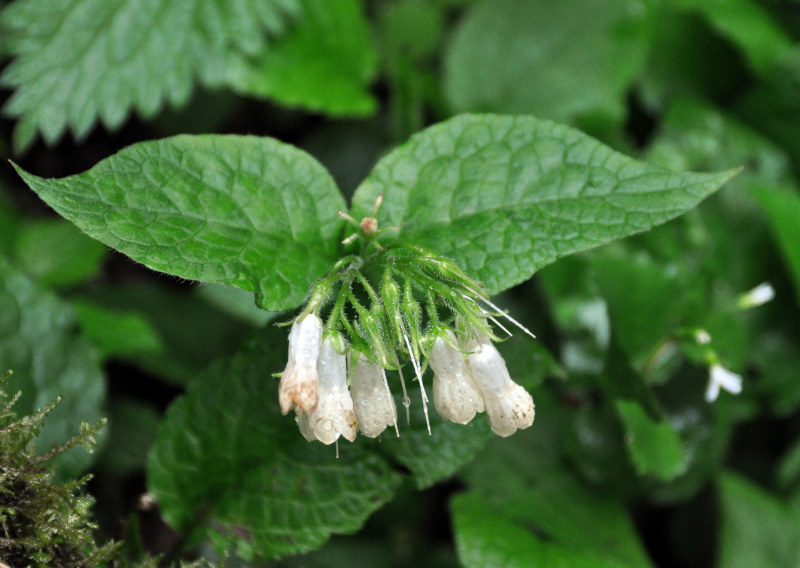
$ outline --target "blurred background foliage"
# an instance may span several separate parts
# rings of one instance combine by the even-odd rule
[[[435,441],[417,431],[377,446],[387,463],[349,446],[338,463],[327,449],[305,445],[289,422],[261,434],[293,440],[286,446],[260,438],[253,414],[276,412],[269,375],[283,367],[286,339],[269,324],[276,316],[256,309],[250,293],[159,276],[110,251],[49,211],[5,166],[0,173],[0,371],[14,368],[7,389],[23,392],[15,411],[25,414],[63,397],[42,428],[38,444],[43,451],[77,433],[80,422],[110,418],[94,455],[73,447],[52,461],[57,480],[90,472],[100,541],[126,538],[125,559],[146,551],[174,560],[236,548],[244,558],[251,539],[266,538],[274,519],[245,474],[249,452],[275,452],[276,466],[262,475],[297,477],[310,453],[327,463],[345,493],[349,475],[370,478],[359,514],[349,515],[331,505],[328,531],[297,523],[314,534],[303,546],[280,540],[275,555],[323,548],[273,564],[288,566],[419,566],[787,567],[800,565],[800,200],[800,2],[785,0],[240,0],[234,2],[149,0],[0,0],[1,99],[0,153],[41,176],[63,176],[80,172],[132,142],[179,133],[215,132],[266,135],[297,145],[324,163],[348,196],[382,154],[424,127],[461,112],[528,114],[573,125],[632,157],[677,170],[710,171],[742,166],[744,171],[694,211],[650,232],[557,262],[498,299],[540,337],[534,346],[518,337],[501,345],[513,376],[533,393],[538,409],[534,426],[507,439],[491,439],[483,423],[467,428],[443,426]],[[171,530],[147,492],[154,483],[169,495],[170,473],[158,458],[187,436],[205,443],[207,461],[229,441],[214,430],[238,412],[237,426],[255,429],[227,464],[210,461],[195,472],[197,502],[232,518],[251,517],[262,535],[243,529],[206,533],[189,503],[172,503]],[[704,402],[710,351],[744,379],[742,395]],[[739,296],[765,280],[775,287],[773,302],[743,310]],[[225,384],[226,371],[251,378],[258,393]],[[213,495],[225,477],[236,494]],[[695,340],[700,328],[712,338],[705,346]],[[200,468],[198,453],[182,465]],[[275,349],[253,355],[268,340]],[[227,566],[248,565],[233,557]]]

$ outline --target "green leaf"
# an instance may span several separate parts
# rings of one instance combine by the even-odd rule
[[[763,187],[753,187],[753,192],[761,204],[769,219],[773,233],[785,260],[786,266],[793,279],[798,300],[800,303],[800,235],[797,229],[797,224],[800,217],[800,195],[782,188],[761,186]]]
[[[232,316],[255,327],[261,327],[274,318],[278,314],[258,308],[253,294],[238,288],[214,284],[209,284],[196,287],[196,294],[205,301]]]
[[[462,565],[468,568],[526,568],[534,566],[545,568],[603,568],[620,567],[625,565],[586,554],[546,541],[524,526],[512,521],[495,511],[477,496],[471,495],[460,495],[453,499],[451,506],[458,554]]]
[[[590,258],[592,276],[606,302],[616,338],[631,359],[636,369],[643,369],[657,348],[673,335],[683,316],[683,290],[679,279],[645,256],[635,257],[606,254],[594,254]]]
[[[108,412],[110,423],[108,427],[109,435],[106,445],[98,457],[98,467],[121,477],[128,475],[141,473],[144,468],[148,451],[155,439],[157,429],[160,422],[160,413],[150,406],[137,401],[125,399],[116,399],[110,406]]]
[[[747,69],[738,50],[724,38],[719,36],[703,18],[694,12],[662,10],[658,13],[656,24],[651,27],[651,46],[658,46],[649,51],[647,63],[637,78],[637,93],[651,111],[662,109],[678,97],[691,97],[696,99],[717,101],[741,88],[741,80]]]
[[[800,509],[795,506],[785,504],[783,500],[771,495],[744,479],[732,474],[727,474],[721,477],[719,490],[722,508],[722,522],[720,536],[719,568],[743,568],[756,566],[768,568],[788,568],[797,566],[800,561]]]
[[[545,387],[536,392],[537,416],[534,426],[509,438],[490,443],[465,470],[462,475],[472,493],[478,495],[506,518],[531,530],[545,540],[570,550],[630,567],[648,568],[652,567],[624,503],[605,491],[592,490],[581,483],[564,466],[563,451],[559,443],[565,422],[574,411],[567,407]]]
[[[285,330],[270,328],[263,332],[238,355],[212,368],[190,386],[188,393],[169,408],[150,456],[148,468],[149,487],[157,497],[164,517],[175,529],[188,532],[198,526],[207,527],[221,549],[238,547],[238,552],[247,557],[273,558],[310,550],[320,545],[334,533],[350,533],[360,528],[370,513],[382,505],[392,495],[400,476],[392,471],[385,460],[365,452],[359,443],[340,445],[340,458],[336,459],[334,449],[317,443],[310,444],[299,434],[292,417],[282,417],[277,404],[277,381],[270,377],[270,372],[278,370],[285,358]]]
[[[17,261],[24,270],[43,284],[53,286],[67,286],[81,283],[96,274],[100,269],[107,253],[107,248],[101,243],[88,237],[72,224],[62,219],[48,219],[29,222],[20,226],[14,245],[14,255]]]
[[[0,14],[0,35],[15,58],[4,72],[0,82],[17,90],[4,107],[5,114],[21,119],[14,132],[15,147],[19,152],[30,146],[38,130],[49,145],[55,143],[69,126],[78,141],[84,139],[99,118],[110,130],[119,127],[133,109],[145,117],[152,117],[166,102],[177,107],[187,101],[198,78],[209,86],[220,85],[230,61],[246,55],[257,55],[266,50],[266,32],[280,33],[298,6],[296,0],[236,0],[224,8],[215,0],[65,0],[54,4],[48,0],[13,2]]]
[[[345,204],[332,178],[318,162],[300,150],[268,138],[233,136],[183,136],[130,146],[83,173],[59,179],[43,179],[15,167],[23,179],[46,202],[88,234],[153,269],[189,279],[233,285],[256,293],[259,306],[272,310],[288,309],[301,304],[312,283],[329,269],[337,253],[337,240],[343,222],[336,214]]]
[[[673,172],[638,162],[571,128],[533,118],[490,115],[463,115],[427,129],[381,160],[353,197],[354,216],[366,216],[379,193],[385,194],[378,216],[382,227],[399,226],[398,238],[452,257],[472,275],[483,281],[492,294],[529,279],[535,271],[559,258],[649,229],[690,209],[734,175],[735,171],[707,174]]]
[[[696,11],[704,15],[715,29],[738,45],[754,70],[761,73],[771,70],[776,63],[791,53],[795,42],[759,3],[751,0],[678,0],[674,2],[676,8]]]
[[[377,104],[369,91],[369,84],[376,71],[377,56],[371,41],[369,25],[363,14],[363,6],[356,0],[300,0],[304,16],[301,22],[267,50],[254,57],[234,59],[228,66],[225,81],[230,87],[243,94],[274,99],[282,104],[337,115],[363,115],[373,113]]]
[[[163,342],[158,333],[148,321],[141,315],[137,313],[110,309],[88,301],[76,299],[72,303],[83,331],[100,350],[104,357],[136,356],[141,354],[162,352],[164,348]]]
[[[651,475],[663,480],[668,481],[685,472],[687,465],[680,436],[665,420],[656,421],[649,417],[639,403],[622,400],[616,400],[616,408],[626,432],[625,441],[635,469],[641,475]]]
[[[146,371],[174,383],[183,384],[193,380],[218,358],[227,357],[235,353],[244,338],[253,328],[221,311],[203,300],[197,295],[164,283],[146,282],[134,282],[125,285],[101,286],[94,288],[79,300],[89,303],[102,310],[141,317],[163,343],[164,349],[159,352],[143,351],[133,354],[116,349],[115,356],[126,359]]]
[[[14,411],[20,414],[29,413],[48,404],[57,397],[61,397],[61,402],[46,420],[37,443],[40,454],[46,452],[55,444],[66,442],[78,432],[82,422],[97,423],[101,418],[101,408],[105,395],[105,383],[97,352],[79,332],[75,316],[70,306],[39,286],[0,256],[0,368],[0,372],[14,370],[7,388],[10,393],[19,391],[23,394]],[[63,476],[74,476],[86,468],[93,459],[83,448],[73,448],[55,458],[54,463]]]
[[[436,412],[432,404],[428,404],[431,426],[431,434],[428,433],[425,419],[418,393],[408,392],[412,399],[410,424],[406,426],[406,419],[401,397],[396,400],[400,433],[399,438],[389,431],[381,437],[379,445],[374,445],[377,451],[391,455],[395,460],[408,468],[413,477],[412,481],[418,489],[425,489],[444,479],[450,477],[477,454],[493,436],[483,415],[476,416],[470,424],[464,425],[442,420]],[[429,397],[432,383],[427,382]]]
[[[446,55],[444,87],[447,96],[456,112],[483,111],[535,115],[564,122],[589,113],[602,113],[620,120],[624,115],[624,93],[629,88],[644,60],[648,45],[645,23],[646,9],[642,2],[623,0],[575,0],[568,2],[557,0],[523,3],[513,0],[484,0],[471,8],[455,32]]]

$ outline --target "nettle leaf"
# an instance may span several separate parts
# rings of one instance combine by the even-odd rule
[[[61,214],[91,236],[155,270],[190,279],[236,286],[256,293],[260,307],[279,311],[300,305],[311,284],[335,262],[342,221],[335,213],[344,207],[344,201],[332,178],[320,164],[302,151],[272,139],[240,136],[181,136],[141,143],[123,150],[81,174],[58,179],[43,179],[17,168],[18,173],[39,196]]]
[[[554,0],[532,3],[522,3],[515,0],[484,0],[471,7],[453,35],[445,60],[444,91],[453,108],[459,111],[482,111],[531,114],[565,122],[582,115],[598,112],[620,120],[624,115],[624,95],[644,62],[648,46],[648,36],[646,32],[647,10],[640,0],[575,0],[568,2]]]
[[[283,104],[338,115],[364,115],[374,111],[376,103],[368,88],[377,68],[377,55],[371,41],[369,25],[363,13],[363,6],[356,0],[300,0],[304,16],[301,22],[267,50],[255,57],[234,59],[227,68],[226,83],[235,90],[248,95],[273,98]]]
[[[4,37],[5,49],[15,57],[0,79],[3,85],[17,89],[4,108],[5,114],[21,119],[14,132],[14,144],[18,151],[27,149],[39,131],[47,143],[54,144],[69,126],[78,141],[83,140],[99,118],[110,130],[119,127],[133,109],[146,117],[153,116],[167,102],[176,107],[186,102],[197,78],[211,87],[222,83],[230,59],[265,52],[267,32],[280,33],[298,9],[298,0],[236,0],[223,6],[215,0],[65,0],[55,3],[49,0],[15,1],[0,14],[0,37]]]
[[[12,369],[13,374],[8,385],[9,393],[21,392],[22,396],[14,411],[20,414],[29,413],[46,405],[60,395],[61,401],[45,422],[37,441],[37,448],[40,454],[50,450],[53,445],[66,442],[78,432],[82,422],[96,423],[102,418],[101,409],[105,396],[105,383],[97,351],[79,332],[75,315],[70,306],[39,286],[0,256],[0,369],[0,374]],[[66,477],[77,475],[91,463],[93,457],[82,448],[73,448],[54,458],[54,465]]]
[[[599,557],[570,549],[544,539],[524,525],[517,523],[494,510],[478,496],[468,494],[457,496],[451,503],[455,536],[459,559],[465,568],[509,568],[537,566],[545,566],[549,568],[565,567],[578,568],[619,568],[626,565]]]
[[[274,558],[317,548],[332,534],[351,533],[361,527],[368,515],[391,497],[401,478],[385,460],[367,452],[357,443],[340,445],[340,458],[336,459],[333,447],[307,443],[294,426],[292,417],[282,417],[278,408],[275,379],[269,376],[276,362],[284,358],[286,342],[284,331],[269,327],[236,356],[213,367],[189,387],[187,394],[171,406],[159,431],[148,465],[149,487],[157,497],[165,518],[176,529],[186,532],[198,526],[206,526],[222,551],[238,546],[238,553],[246,557]]]
[[[601,143],[572,128],[525,116],[463,115],[424,130],[381,160],[353,197],[354,216],[366,216],[379,192],[385,196],[378,218],[382,227],[399,226],[398,238],[452,257],[472,275],[483,281],[491,293],[496,293],[530,278],[535,271],[561,257],[649,229],[691,209],[737,173],[733,170],[717,173],[680,173],[654,167],[617,153]]]

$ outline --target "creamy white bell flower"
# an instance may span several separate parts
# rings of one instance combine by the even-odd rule
[[[523,388],[511,379],[504,360],[492,343],[485,337],[469,341],[467,360],[473,379],[483,397],[490,426],[493,432],[502,437],[508,437],[518,429],[528,428],[532,425],[535,415],[535,406],[531,395]]]
[[[380,365],[372,364],[357,353],[352,354],[356,359],[350,388],[358,429],[364,435],[372,438],[376,437],[384,431],[387,426],[393,425],[397,432],[397,412],[395,403],[388,386],[384,370]]]
[[[705,395],[706,402],[711,403],[718,398],[721,388],[732,394],[737,395],[742,392],[742,377],[725,368],[720,363],[713,363],[709,369],[709,380]]]
[[[434,405],[439,414],[445,419],[461,424],[467,424],[474,418],[475,414],[485,410],[483,397],[473,379],[464,354],[451,345],[456,343],[456,338],[452,331],[447,329],[446,333],[450,341],[446,341],[441,335],[436,338],[429,359],[429,363],[434,372],[433,389]]]
[[[318,378],[319,401],[314,411],[308,414],[298,410],[297,421],[301,432],[309,441],[318,440],[327,445],[333,444],[341,435],[352,443],[356,437],[356,419],[350,394],[347,387],[346,355],[338,352],[336,342],[341,350],[343,346],[340,339],[327,337],[323,341],[317,366]]]
[[[318,389],[318,377],[317,364],[319,359],[322,340],[323,324],[319,317],[312,313],[293,323],[289,336],[288,362],[279,382],[279,401],[282,414],[286,414],[295,407],[306,414],[310,414],[316,408],[319,396]]]

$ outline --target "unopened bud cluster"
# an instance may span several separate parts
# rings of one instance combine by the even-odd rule
[[[391,426],[399,436],[398,415],[386,371],[397,371],[406,409],[410,404],[402,369],[410,362],[418,386],[428,428],[428,397],[423,378],[428,366],[433,370],[433,403],[442,418],[465,425],[478,413],[485,411],[493,432],[504,437],[532,425],[535,411],[532,396],[510,378],[505,362],[493,344],[496,339],[492,323],[508,333],[496,318],[503,316],[530,335],[529,331],[491,303],[481,285],[467,276],[455,263],[422,248],[400,243],[384,247],[370,240],[381,233],[373,217],[358,223],[362,233],[346,239],[348,245],[360,236],[377,250],[368,255],[364,246],[359,254],[343,258],[312,289],[308,303],[292,325],[289,340],[289,361],[280,379],[279,392],[280,408],[285,415],[294,410],[301,433],[308,439],[330,444],[342,437],[352,442],[358,433],[374,438]]]

